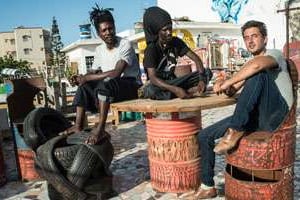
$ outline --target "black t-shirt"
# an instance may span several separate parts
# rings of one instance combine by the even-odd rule
[[[177,37],[173,37],[172,40],[168,46],[164,49],[161,48],[158,41],[155,43],[151,43],[146,47],[144,55],[144,59],[143,64],[145,69],[148,68],[156,68],[157,71],[169,71],[171,67],[175,66],[177,63],[177,57],[185,55],[190,49],[189,48],[181,39]]]

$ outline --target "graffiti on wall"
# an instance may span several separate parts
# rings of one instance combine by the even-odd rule
[[[294,11],[290,12],[290,19],[289,23],[291,32],[292,34],[293,40],[300,41],[300,11],[298,10],[299,11]]]
[[[238,14],[240,13],[242,6],[246,4],[249,1],[247,0],[212,0],[212,10],[218,12],[219,15],[221,19],[221,22],[228,22],[237,23],[238,19]]]

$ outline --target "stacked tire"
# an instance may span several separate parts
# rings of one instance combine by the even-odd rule
[[[35,163],[36,169],[41,176],[47,180],[48,184],[48,188],[49,198],[54,200],[59,199],[104,199],[112,194],[112,190],[102,191],[86,191],[86,188],[91,188],[91,184],[95,182],[106,184],[108,179],[112,179],[109,168],[113,155],[113,147],[110,142],[110,138],[106,138],[96,145],[88,145],[84,143],[85,139],[89,135],[89,131],[83,131],[80,133],[69,136],[59,134],[71,126],[67,119],[59,112],[50,108],[37,108],[27,115],[24,122],[24,139],[27,145],[31,147],[36,152]],[[97,190],[100,188],[96,186]]]

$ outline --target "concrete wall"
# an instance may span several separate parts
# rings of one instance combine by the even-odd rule
[[[78,63],[78,70],[79,74],[85,74],[87,71],[86,63],[85,58],[87,56],[94,56],[95,58],[95,50],[98,45],[99,44],[91,44],[87,45],[81,45],[73,49],[66,52],[66,56],[68,57],[68,61],[69,63],[74,62]]]

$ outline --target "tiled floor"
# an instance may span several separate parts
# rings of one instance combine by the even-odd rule
[[[112,136],[112,142],[115,148],[115,154],[114,159],[111,165],[111,169],[114,175],[113,182],[114,190],[119,194],[111,199],[118,200],[152,200],[157,199],[161,200],[182,199],[186,200],[195,199],[194,195],[192,193],[180,194],[155,192],[152,188],[150,183],[149,166],[147,155],[147,144],[146,140],[145,127],[142,122],[130,122],[119,125],[118,130],[108,129]],[[3,144],[5,155],[5,161],[7,169],[6,173],[10,181],[7,184],[0,188],[0,199],[19,200],[23,199],[46,200],[48,199],[46,182],[42,180],[41,181],[29,182],[12,181],[16,176],[14,159],[13,158],[13,149],[11,140],[6,140]],[[232,113],[233,107],[229,106],[224,108],[207,110],[202,113],[203,119],[203,127],[205,127]],[[215,179],[218,189],[219,195],[216,199],[224,199],[224,178],[223,174],[224,164],[224,158],[221,156],[217,156],[216,160],[215,175]],[[297,143],[295,169],[295,180],[294,199],[300,199],[300,135],[297,135]],[[297,113],[297,121],[300,122],[300,117]],[[300,126],[297,126],[297,132],[300,133]],[[300,111],[298,107],[298,114]]]

